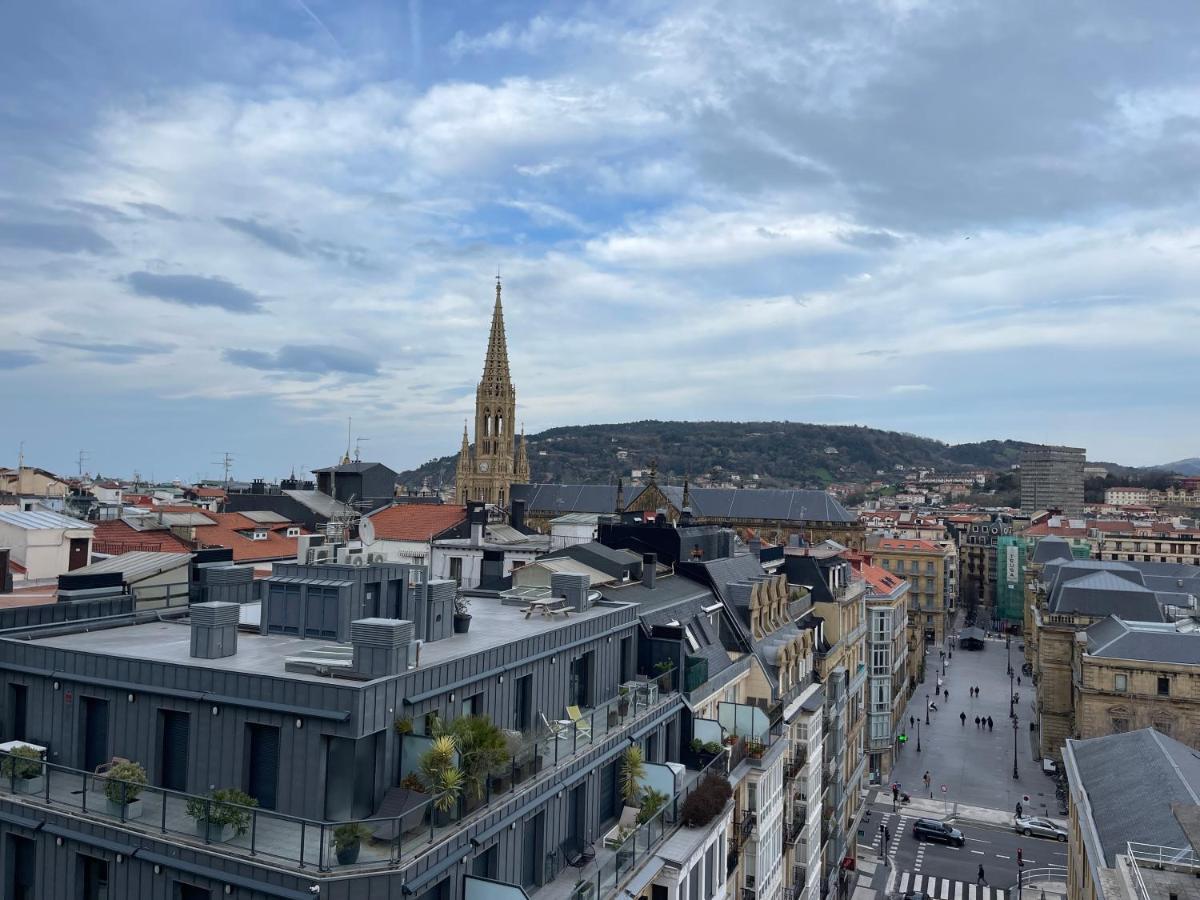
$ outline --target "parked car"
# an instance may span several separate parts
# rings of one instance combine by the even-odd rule
[[[1035,817],[1017,817],[1015,821],[1014,831],[1029,836],[1034,836],[1054,839],[1060,842],[1066,842],[1068,838],[1067,831],[1062,827],[1047,819]]]
[[[931,819],[916,819],[913,824],[912,834],[915,839],[943,843],[952,846],[964,847],[965,843],[965,838],[962,832],[946,823]]]

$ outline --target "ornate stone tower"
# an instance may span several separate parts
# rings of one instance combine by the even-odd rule
[[[468,444],[466,423],[456,473],[456,498],[459,503],[476,500],[504,507],[509,501],[511,483],[528,481],[529,473],[523,431],[519,443],[515,437],[515,389],[510,378],[501,299],[501,283],[497,276],[495,303],[483,373],[476,392],[475,438],[473,454]]]

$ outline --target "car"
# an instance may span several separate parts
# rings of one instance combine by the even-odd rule
[[[1015,819],[1014,830],[1021,834],[1052,839],[1062,842],[1066,842],[1068,838],[1067,831],[1062,827],[1047,819],[1036,817],[1019,817]]]
[[[965,838],[962,832],[946,823],[932,819],[919,818],[914,821],[912,831],[913,837],[918,840],[943,843],[948,845],[961,847],[965,846]]]

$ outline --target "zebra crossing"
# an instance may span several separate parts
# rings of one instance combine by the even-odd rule
[[[938,900],[1006,900],[1009,892],[1004,889],[932,876],[925,876],[918,872],[906,872],[900,874],[898,885],[899,896],[903,897],[912,892],[922,892],[931,898]]]
[[[901,839],[909,825],[910,815],[906,813],[899,814],[893,823],[893,813],[884,812],[880,818],[880,825],[890,830],[891,834],[891,841],[887,848],[881,848],[884,833],[882,828],[876,828],[871,845],[872,849],[880,856],[886,855],[890,858],[894,856],[899,848]]]

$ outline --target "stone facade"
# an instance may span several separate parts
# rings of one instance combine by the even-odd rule
[[[527,482],[529,478],[527,451],[523,432],[518,440],[515,436],[516,408],[515,389],[510,376],[501,300],[501,286],[498,278],[488,347],[482,376],[476,391],[475,439],[473,452],[469,441],[465,422],[456,473],[456,502],[479,501],[503,508],[510,500],[510,489],[513,482]]]
[[[1081,657],[1074,697],[1078,737],[1085,739],[1149,727],[1200,750],[1200,654],[1195,665],[1098,657],[1085,653]]]

